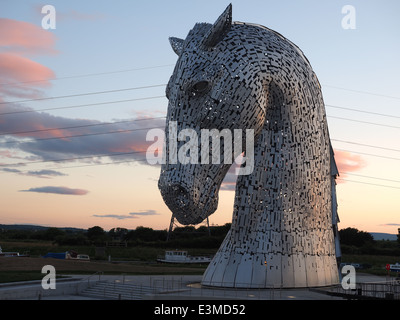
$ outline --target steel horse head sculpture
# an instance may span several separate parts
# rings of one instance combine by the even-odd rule
[[[246,150],[245,146],[235,153],[224,157],[234,157],[243,152],[254,152],[254,165],[249,173],[238,176],[231,229],[203,276],[202,284],[212,286],[258,288],[277,287],[304,287],[323,286],[338,283],[338,271],[336,259],[332,209],[336,204],[332,197],[334,185],[332,170],[334,163],[321,88],[309,62],[298,47],[278,33],[260,25],[232,21],[232,8],[230,4],[214,24],[197,23],[185,39],[170,38],[171,47],[179,57],[165,92],[169,101],[167,116],[165,151],[167,155],[174,153],[188,140],[179,141],[175,144],[168,143],[171,133],[171,124],[175,125],[176,132],[187,129],[199,135],[204,129],[231,130],[254,130],[254,150]],[[221,160],[220,163],[180,163],[168,157],[162,166],[159,181],[159,188],[165,202],[181,224],[195,224],[202,221],[217,209],[219,187],[231,165]]]

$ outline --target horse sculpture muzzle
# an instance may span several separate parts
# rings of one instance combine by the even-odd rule
[[[209,165],[195,165],[191,164],[181,165],[183,164],[169,165],[163,165],[158,185],[165,203],[173,213],[175,218],[182,224],[186,225],[191,224],[197,224],[201,222],[216,210],[218,205],[218,193],[222,180],[218,182],[209,177],[205,179],[199,180],[203,175],[209,173],[208,169]],[[186,176],[191,178],[183,181],[180,176],[186,172]]]

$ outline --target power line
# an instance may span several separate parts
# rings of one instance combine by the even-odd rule
[[[130,155],[138,153],[143,153],[143,151],[133,151],[131,152],[115,153],[101,154],[97,155],[93,155],[78,157],[59,159],[43,160],[27,162],[22,162],[14,164],[11,165],[15,166],[19,166],[29,164],[47,163],[50,162],[60,162],[71,161],[87,159],[98,157],[110,157],[119,156]],[[11,164],[0,164],[0,167],[6,167],[10,165]]]
[[[379,180],[391,182],[400,183],[400,180],[396,180],[390,179],[381,178],[369,176],[356,174],[355,173],[343,172],[339,172],[339,174],[350,175],[360,177],[366,178]]]
[[[399,99],[400,101],[400,97],[393,96],[376,93],[369,92],[360,90],[348,89],[340,87],[333,86],[327,85],[323,85],[323,87],[328,87],[341,90],[345,90],[346,91],[358,93],[371,95],[383,97],[394,99]]]
[[[161,96],[156,96],[132,99],[118,100],[113,101],[96,103],[79,105],[70,106],[58,107],[48,108],[36,110],[30,109],[32,110],[25,110],[0,113],[0,116],[14,114],[27,113],[38,112],[54,110],[58,110],[76,108],[92,106],[101,105],[112,104],[128,102],[137,101],[149,100],[154,99],[165,98],[165,94]]]
[[[1,86],[16,85],[26,84],[33,83],[51,81],[78,78],[106,75],[113,74],[130,72],[135,71],[147,70],[161,68],[173,66],[176,64],[174,63],[170,64],[153,66],[134,68],[125,69],[113,71],[100,72],[96,73],[92,73],[77,75],[68,76],[51,78],[47,79],[42,79],[27,81],[19,81],[8,83],[0,83]],[[328,87],[336,89],[341,90],[358,93],[372,95],[389,98],[396,99],[400,99],[400,97],[393,96],[370,92],[366,91],[351,89],[340,87],[328,85],[321,85],[324,87]],[[336,106],[331,106],[334,107]]]
[[[364,121],[352,119],[340,117],[332,116],[327,116],[328,118],[332,118],[337,119],[351,121],[366,124],[375,125],[380,126],[393,128],[400,129],[400,127],[399,126],[395,126],[384,124],[377,123]]]
[[[33,138],[32,142],[39,141],[53,140],[57,140],[69,138],[91,136],[111,134],[125,133],[143,130],[149,130],[157,128],[164,128],[162,127],[150,127],[148,128],[140,128],[125,130],[121,130],[105,132],[91,133],[63,136],[44,138]],[[126,121],[115,122],[100,124],[86,125],[71,127],[64,127],[67,128],[78,128],[89,127],[99,125],[110,125],[118,123],[138,121],[139,120],[146,120],[161,119],[166,117],[156,117],[144,119],[138,119]],[[335,150],[354,153],[359,154],[370,156],[378,157],[393,160],[400,160],[399,158],[383,156],[369,153],[365,153],[351,150],[341,149],[335,148]],[[400,151],[400,150],[380,147],[371,145],[348,141],[332,139],[332,141],[339,141],[359,145],[376,148],[394,151]],[[36,132],[40,132],[44,130],[49,130],[63,129],[61,128],[53,128],[51,129],[47,129],[28,131],[26,131],[32,133]],[[2,143],[24,143],[28,141],[6,141]],[[15,132],[12,134],[25,133],[27,132]],[[27,162],[23,164],[28,164],[32,162]],[[5,135],[6,133],[2,134]]]
[[[59,130],[73,129],[80,128],[94,127],[97,126],[112,125],[126,123],[130,123],[138,121],[142,121],[159,119],[166,118],[166,116],[161,116],[159,117],[144,118],[136,119],[126,120],[111,122],[107,122],[92,124],[74,126],[62,127],[43,129],[34,130],[26,131],[8,132],[4,133],[0,133],[0,135],[14,135],[32,133],[44,132],[48,131]],[[65,137],[60,137],[63,138]]]
[[[13,114],[20,113],[35,112],[47,110],[52,110],[72,108],[82,107],[106,104],[110,104],[150,99],[163,98],[166,96],[158,96],[133,99],[121,100],[104,102],[89,104],[70,106],[52,108],[48,108],[39,110],[26,110],[2,113],[0,115]],[[20,132],[13,132],[1,133],[0,135],[15,134],[21,134],[38,132],[54,130],[59,129],[80,128],[101,125],[120,123],[128,121],[120,121],[122,122],[109,123],[105,123],[85,125],[68,127],[62,128],[55,128],[47,129],[35,130]],[[162,85],[156,85],[144,87],[140,87],[123,89],[119,89],[107,91],[87,93],[76,94],[71,96],[95,94],[125,90],[141,89],[146,88],[161,86],[165,86],[164,84]],[[126,131],[108,132],[102,133],[86,134],[71,136],[56,137],[37,139],[35,140],[41,140],[60,139],[73,137],[78,136],[96,135],[103,134],[108,134],[126,132]],[[341,120],[345,120],[359,122],[367,124],[377,125],[382,126],[396,128],[400,128],[400,127],[388,125],[362,121],[353,119],[338,117],[330,116],[330,118],[336,118]],[[400,151],[400,150],[380,147],[370,145],[347,141],[339,140],[335,140],[341,142],[348,143],[370,147],[394,151]],[[359,112],[370,113],[370,112],[355,109],[336,106],[332,106],[330,107],[342,108]],[[362,153],[366,155],[379,157],[396,160],[400,160],[399,158],[386,157],[377,155]],[[62,96],[58,97],[51,97],[47,99],[54,99],[58,98],[69,97],[70,96]],[[382,114],[378,114],[384,116],[395,117],[397,116]],[[341,150],[356,153],[360,153],[360,152],[349,151],[347,150]],[[15,141],[6,142],[6,143],[15,142]],[[27,101],[33,101],[31,100],[24,100]]]
[[[125,88],[121,89],[117,89],[102,91],[75,94],[69,95],[50,97],[39,98],[23,100],[13,101],[4,102],[0,102],[0,104],[19,103],[29,102],[36,101],[50,100],[66,98],[82,96],[95,95],[101,94],[118,92],[145,89],[159,87],[164,87],[167,85],[165,84],[157,84],[159,85],[154,85],[138,87]]]
[[[100,94],[107,93],[123,91],[131,90],[135,90],[155,87],[166,86],[166,84],[162,84],[158,85],[153,85],[140,87],[130,88],[116,89],[107,91],[103,91],[84,93],[69,95],[50,97],[31,99],[15,101],[7,102],[0,102],[0,104],[15,103],[20,103],[33,101],[55,99],[80,96]],[[352,108],[333,105],[325,104],[326,107],[342,109],[357,112],[376,115],[388,117],[393,118],[400,118],[399,116],[388,114],[373,112]],[[163,67],[170,66],[172,65],[164,65],[160,66],[148,67],[132,69],[116,71],[107,72],[90,74],[74,76],[58,78],[53,79],[59,79],[90,76],[105,74],[124,72],[136,70],[142,70]],[[9,113],[4,113],[0,114],[0,115],[7,114],[19,113],[30,112],[35,112],[35,110],[24,110],[26,111],[21,111]],[[45,80],[36,80],[39,81],[47,81]],[[46,110],[53,110],[51,109],[43,109]],[[30,82],[36,82],[34,81],[27,81]],[[1,86],[6,84],[0,84]],[[123,102],[123,100],[120,101]]]
[[[76,75],[60,77],[51,78],[47,79],[42,79],[27,81],[19,81],[8,83],[0,83],[1,86],[16,85],[26,84],[33,83],[51,81],[78,78],[106,75],[113,74],[130,72],[135,71],[147,70],[161,68],[174,66],[176,64],[175,63],[171,64],[153,66],[134,68],[125,69],[113,71],[100,72],[96,73],[92,73]],[[400,99],[400,97],[393,96],[370,92],[366,91],[351,89],[340,87],[328,85],[322,85],[323,87],[327,87],[346,91],[364,94],[372,95],[389,98],[396,99]],[[334,107],[336,106],[331,106]]]
[[[356,145],[369,147],[374,148],[386,150],[400,152],[400,149],[395,149],[383,147],[377,146],[366,144],[364,144],[356,142],[348,141],[336,139],[331,139],[331,141],[333,141],[345,143],[352,144]]]
[[[121,161],[116,161],[104,163],[90,164],[74,166],[58,168],[57,167],[49,168],[50,169],[57,169],[59,170],[76,168],[89,167],[97,166],[110,165],[120,164],[125,163],[140,162],[144,161],[148,161],[150,159],[144,159],[127,160]]]
[[[70,106],[58,107],[48,108],[36,110],[32,109],[28,110],[13,111],[9,112],[0,113],[0,116],[16,114],[27,113],[47,111],[54,110],[58,110],[74,108],[87,107],[100,105],[113,104],[128,102],[137,101],[149,100],[154,99],[165,98],[165,94],[161,96],[155,96],[140,98],[133,99],[117,100],[112,101],[95,103]],[[392,128],[400,129],[400,127],[385,124],[370,122],[340,117],[332,116],[326,116],[329,118],[335,118],[335,119],[351,121],[356,122],[372,125],[374,125]],[[135,89],[140,89],[139,87]]]
[[[136,68],[113,71],[96,73],[78,75],[59,77],[47,79],[34,80],[30,81],[26,81],[7,83],[1,83],[0,86],[16,85],[33,83],[40,82],[69,79],[76,78],[89,77],[93,76],[106,75],[120,73],[128,72],[145,70],[152,69],[174,66],[176,64],[167,64],[169,65],[165,65],[146,67]]]
[[[15,103],[19,103],[43,100],[58,99],[72,97],[92,95],[108,93],[125,91],[132,90],[137,90],[157,87],[166,86],[166,84],[161,84],[157,85],[154,85],[139,87],[118,89],[103,91],[84,93],[69,95],[50,97],[32,99],[15,101],[7,102],[0,102],[0,104]],[[49,108],[37,110],[25,110],[8,112],[0,113],[0,115],[4,115],[13,114],[35,112],[54,110],[72,108],[76,108],[80,107],[98,105],[110,103],[120,103],[140,100],[160,98],[165,98],[164,94],[163,96],[159,96],[136,99],[131,99],[115,101],[97,103],[53,108]],[[400,118],[400,116],[366,111],[352,108],[338,106],[326,104],[325,106],[327,107],[343,109],[363,113],[377,115],[393,118]],[[329,116],[329,118],[333,118],[363,123],[376,125],[395,128],[400,128],[400,127],[383,124],[352,119],[333,116]],[[100,74],[108,74],[107,72],[105,73],[97,73]],[[152,67],[144,68],[142,69],[147,69]],[[121,71],[114,71],[117,72],[123,72]],[[138,68],[133,70],[139,70]],[[91,75],[97,75],[96,73]]]
[[[7,141],[3,143],[22,143],[39,141],[56,140],[71,138],[102,135],[111,134],[115,134],[126,133],[145,130],[149,130],[159,128],[164,128],[164,125],[163,127],[159,127],[141,128],[125,130],[121,130],[105,132],[81,134],[66,136],[57,137],[41,138],[35,138],[31,141]]]
[[[81,157],[77,157],[58,159],[46,160],[32,161],[22,162],[14,164],[0,164],[0,167],[6,167],[10,165],[17,166],[35,164],[41,163],[56,162],[72,161],[85,159],[97,157],[107,157],[120,156],[143,152],[144,151],[135,151],[137,152],[116,153],[96,154]],[[334,149],[337,150],[348,152],[356,153],[373,156],[385,158],[393,160],[400,160],[400,158],[385,157],[383,156],[363,153],[340,149]],[[137,130],[141,130],[143,129],[139,129]]]
[[[77,128],[81,128],[99,126],[108,125],[112,125],[137,121],[160,119],[165,118],[165,116],[159,116],[161,117],[156,117],[140,119],[126,120],[115,122],[93,124],[74,126],[43,129],[26,131],[0,133],[0,135],[13,135],[31,133],[35,133],[56,130],[61,130]],[[121,133],[128,132],[136,130],[120,130],[118,131],[106,132],[102,133],[82,134],[76,135],[64,136],[45,138],[37,138],[34,140],[44,140],[61,139],[75,137],[81,137],[85,136],[105,134]],[[400,149],[395,149],[376,146],[368,144],[364,144],[356,142],[340,140],[338,139],[331,139],[331,141],[335,141],[340,142],[368,147],[400,152]],[[6,143],[21,143],[18,141],[7,141]],[[338,150],[352,152],[357,153],[357,152],[345,150],[337,149]],[[147,129],[153,129],[151,128],[144,128]],[[371,155],[370,153],[366,155]],[[372,156],[377,156],[376,154]],[[394,159],[398,160],[397,158]]]
[[[397,189],[400,189],[400,187],[397,187],[385,185],[370,183],[358,181],[351,180],[345,179],[338,177],[337,179],[348,182],[358,183],[361,184],[377,186],[382,187]]]
[[[326,104],[324,105],[327,107],[341,109],[348,110],[356,112],[364,113],[369,114],[375,115],[388,117],[393,118],[400,118],[400,116],[391,115],[387,114],[373,112],[362,110],[351,108],[338,106]]]
[[[69,169],[87,167],[101,166],[108,165],[113,165],[125,163],[148,161],[147,157],[146,159],[138,159],[130,160],[118,161],[103,163],[89,164],[74,166],[58,168],[59,167],[47,168],[50,169],[59,169],[57,170]],[[362,184],[375,186],[382,187],[397,189],[400,189],[400,187],[389,186],[387,185],[377,184],[359,181],[350,180],[339,177],[337,179],[342,181],[358,183]],[[375,179],[400,183],[400,181],[396,180],[385,179],[381,178],[367,176],[352,174],[350,175],[355,175],[357,176]],[[137,151],[135,152],[131,152],[128,154],[140,153],[143,151]],[[117,154],[120,155],[124,155],[128,153],[123,153],[125,154]],[[84,158],[88,158],[86,157],[80,157],[80,159]],[[346,174],[350,174],[351,173],[344,173]]]
[[[392,160],[400,160],[400,158],[390,157],[389,157],[378,155],[367,153],[360,152],[347,150],[343,149],[338,149],[336,148],[333,150],[348,152],[359,154],[370,156],[378,157]]]
[[[137,121],[141,121],[163,119],[167,117],[162,116],[158,117],[128,120],[112,122],[95,124],[82,125],[78,126],[62,127],[45,129],[26,131],[0,133],[0,135],[15,135],[22,134],[43,132],[57,130],[61,130],[70,129],[91,127],[108,125],[112,125],[126,123],[132,123]],[[111,134],[120,133],[125,133],[143,130],[149,130],[157,128],[164,128],[162,127],[151,127],[147,128],[143,128],[122,130],[112,131],[107,132],[89,133],[73,135],[65,136],[61,136],[45,138],[31,138],[32,142],[37,141],[53,140],[80,137],[90,136]],[[335,139],[330,140],[340,142],[357,145],[374,148],[392,151],[400,152],[400,149],[393,149],[355,142]],[[5,144],[12,143],[20,143],[31,142],[29,141],[4,141]],[[334,149],[338,150],[345,151],[340,149]],[[355,152],[353,151],[347,151],[348,152]],[[22,138],[27,138],[26,136]]]

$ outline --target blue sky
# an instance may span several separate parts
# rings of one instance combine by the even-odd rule
[[[40,11],[45,4],[52,4],[56,10],[56,30],[47,30],[57,39],[52,52],[30,55],[30,59],[52,70],[57,80],[49,80],[50,86],[40,89],[43,97],[50,97],[167,84],[177,58],[167,39],[171,36],[184,38],[196,22],[214,22],[230,2],[233,4],[233,20],[260,24],[277,31],[299,46],[309,60],[321,83],[325,101],[333,147],[344,152],[353,152],[355,162],[364,163],[354,174],[365,176],[347,176],[348,181],[338,185],[339,209],[342,227],[353,226],[363,230],[395,233],[400,225],[398,214],[400,185],[399,150],[400,65],[398,60],[400,49],[400,3],[396,1],[220,1],[26,1],[4,1],[0,1],[0,17],[29,23],[40,27],[43,16]],[[10,171],[1,173],[0,188],[7,189],[6,209],[0,209],[0,223],[31,223],[90,227],[97,223],[106,229],[123,225],[130,228],[147,224],[157,228],[166,228],[171,215],[163,203],[156,186],[159,169],[137,164],[69,169],[63,170],[61,164],[30,165],[25,171],[55,168],[66,175],[52,176],[46,180]],[[61,99],[33,100],[22,104],[34,110],[95,103],[105,103],[97,106],[46,111],[47,115],[64,119],[107,122],[125,120],[146,115],[155,117],[165,115],[167,104],[166,98],[153,98],[164,95],[165,87],[159,87]],[[83,197],[58,198],[54,194],[19,192],[21,190],[67,185],[74,189],[91,190]],[[224,191],[221,197],[220,209],[210,219],[219,225],[231,220],[233,192]],[[341,23],[344,16],[341,9],[345,5],[352,5],[356,11],[356,29],[343,29]],[[14,152],[14,158],[0,158],[0,163],[14,163],[33,155],[1,144],[1,150]],[[47,213],[37,214],[36,203],[48,203]],[[78,211],[70,220],[64,210],[68,206]],[[111,217],[100,219],[99,215],[112,215],[131,218],[115,220]],[[113,100],[147,99],[122,103],[106,104]],[[36,154],[35,159],[51,159],[51,154]],[[20,101],[20,97],[3,96],[5,101]],[[131,219],[135,212],[152,212]],[[18,204],[33,201],[30,209]],[[56,217],[48,218],[55,209],[61,213]],[[341,108],[347,108],[381,114],[370,114]],[[108,196],[106,186],[112,186],[113,190]],[[80,161],[74,161],[63,166],[77,165]],[[98,205],[107,198],[107,205]],[[383,185],[375,187],[364,183]],[[130,179],[124,180],[128,171]],[[94,164],[98,159],[86,162]],[[355,122],[350,119],[369,123]]]

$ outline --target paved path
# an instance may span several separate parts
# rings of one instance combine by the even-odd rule
[[[119,284],[130,284],[156,288],[156,294],[152,295],[144,296],[143,299],[167,300],[188,299],[192,300],[201,299],[218,299],[269,300],[323,300],[342,299],[340,298],[327,295],[323,293],[307,289],[241,289],[218,288],[202,287],[200,283],[202,276],[184,275],[186,276],[144,276],[102,275],[90,278],[92,285],[97,280],[107,281]],[[27,282],[23,284],[4,284],[0,286],[0,299],[7,299],[7,292],[14,293],[18,291],[25,292],[27,289],[32,290],[41,291],[40,300],[99,300],[95,298],[86,297],[79,295],[80,290],[72,290],[72,293],[63,287],[69,288],[77,283],[86,284],[82,279],[87,279],[88,275],[74,275],[67,281],[57,281],[57,290],[60,294],[49,292],[49,290],[43,291],[40,282]],[[385,281],[386,277],[358,273],[357,276],[357,282],[368,282]],[[10,299],[32,300],[39,300],[39,295],[37,294],[31,297],[14,298],[10,295]]]

